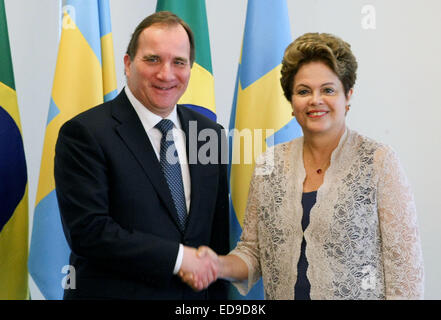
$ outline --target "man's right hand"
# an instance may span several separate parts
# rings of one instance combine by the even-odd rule
[[[202,246],[197,250],[194,248],[184,246],[184,255],[181,267],[178,273],[182,280],[190,286],[197,292],[206,288],[218,278],[219,268],[219,259],[216,253],[208,247]]]

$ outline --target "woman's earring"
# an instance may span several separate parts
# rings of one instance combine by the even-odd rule
[[[345,116],[347,113],[350,109],[351,105],[350,104],[346,106],[346,109]]]

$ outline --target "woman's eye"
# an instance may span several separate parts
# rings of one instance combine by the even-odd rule
[[[297,93],[299,95],[306,95],[308,92],[308,90],[304,89],[300,89],[302,90],[298,90]]]
[[[324,92],[327,94],[334,94],[335,92],[336,91],[332,88],[324,88]]]

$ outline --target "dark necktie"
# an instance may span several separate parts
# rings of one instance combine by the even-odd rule
[[[182,232],[185,230],[187,215],[185,196],[180,165],[176,147],[173,140],[173,136],[171,131],[173,127],[173,121],[166,119],[162,119],[155,127],[159,129],[162,133],[160,152],[160,165],[163,173],[166,179],[177,211],[179,224]],[[167,136],[170,131],[170,137]]]

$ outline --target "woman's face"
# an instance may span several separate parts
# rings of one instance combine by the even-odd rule
[[[335,73],[325,64],[319,61],[307,63],[301,66],[294,78],[293,88],[292,105],[294,115],[302,128],[304,135],[317,134],[343,134],[345,127],[345,116],[351,95],[352,95],[352,89],[345,95],[343,85]]]

